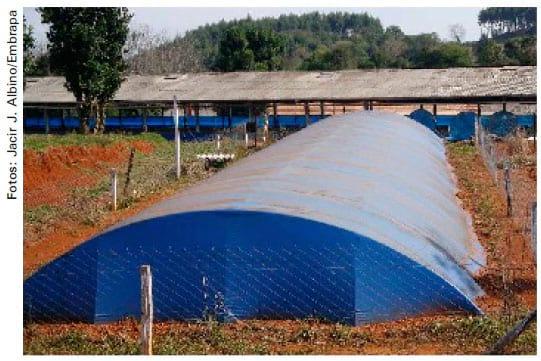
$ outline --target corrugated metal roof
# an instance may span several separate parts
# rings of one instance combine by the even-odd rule
[[[206,102],[325,100],[350,100],[361,99],[365,100],[406,99],[431,99],[510,97],[536,97],[536,66],[517,66],[515,67],[487,68],[412,69],[353,70],[330,72],[249,72],[173,74],[161,76],[151,76],[129,75],[113,100],[120,102],[170,102],[176,95],[179,101]],[[74,101],[73,96],[63,86],[64,81],[63,77],[51,77],[33,78],[29,77],[27,81],[24,97],[24,103],[69,103]]]

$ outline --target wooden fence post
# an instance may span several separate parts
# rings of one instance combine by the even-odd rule
[[[140,269],[141,283],[141,318],[140,333],[141,353],[144,355],[152,355],[152,335],[153,313],[152,279],[152,273],[149,265],[142,265]]]
[[[176,178],[180,180],[181,171],[180,148],[180,143],[179,120],[179,112],[176,95],[174,98],[174,109],[175,143],[175,154],[176,174]]]
[[[112,206],[112,210],[115,211],[117,210],[117,172],[115,168],[111,168],[111,186]]]

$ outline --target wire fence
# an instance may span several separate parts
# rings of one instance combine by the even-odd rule
[[[494,134],[483,124],[479,124],[477,144],[481,154],[493,179],[494,183],[501,189],[506,198],[507,214],[511,219],[525,239],[535,240],[535,233],[531,231],[535,226],[535,219],[532,215],[536,208],[536,136],[528,137],[526,131],[520,128],[515,128],[508,134],[504,136],[498,136]],[[536,247],[531,244],[527,247]]]
[[[535,127],[533,133],[515,125],[508,126],[507,119],[499,119],[495,117],[488,122],[477,122],[476,144],[495,185],[501,190],[501,194],[505,197],[505,214],[511,226],[502,228],[505,243],[499,245],[500,263],[496,271],[501,277],[501,283],[503,298],[503,314],[511,316],[519,311],[518,294],[521,288],[520,283],[529,277],[535,277],[536,271],[536,188],[536,142]],[[500,120],[500,126],[494,126]]]

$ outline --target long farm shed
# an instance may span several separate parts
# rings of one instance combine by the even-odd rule
[[[528,102],[536,102],[536,66],[508,66],[492,68],[407,69],[354,70],[330,72],[244,72],[173,74],[157,76],[128,75],[112,101],[117,104],[144,104],[171,103],[175,96],[182,103],[266,103],[279,102],[283,103],[308,102],[353,102],[368,101],[388,103],[412,102],[457,103],[521,101]],[[24,102],[26,106],[34,105],[73,104],[75,100],[72,94],[65,89],[63,77],[28,77],[25,83]]]

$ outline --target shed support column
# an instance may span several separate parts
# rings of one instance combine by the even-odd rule
[[[229,110],[228,117],[228,127],[231,131],[232,125],[232,106],[229,106],[228,112]]]
[[[65,110],[63,107],[61,110],[61,130],[64,132],[66,128],[65,125]]]
[[[257,147],[257,114],[256,114],[254,105],[252,104],[251,106],[252,110],[252,114],[254,126],[254,147],[258,148]]]
[[[277,103],[273,103],[273,120],[274,128],[279,128],[280,126],[277,113]]]
[[[364,101],[363,106],[365,111],[369,110],[369,103],[368,101]]]
[[[47,134],[49,134],[49,122],[48,111],[46,107],[44,110],[45,132]]]
[[[474,127],[474,131],[475,141],[476,145],[479,145],[480,141],[480,130],[481,122],[480,124],[481,118],[481,104],[478,104],[477,107],[477,117],[475,121]]]
[[[320,115],[322,119],[325,115],[325,105],[323,101],[320,101]]]
[[[144,111],[143,116],[143,132],[145,132],[145,134],[148,130],[147,120],[148,114],[148,104],[143,111]]]
[[[503,112],[507,112],[507,103],[503,102],[505,103],[502,103],[502,108]]]
[[[305,119],[305,123],[306,125],[310,125],[311,124],[310,113],[309,103],[307,102],[304,103]]]
[[[183,107],[183,128],[185,132],[187,128],[187,127],[189,111],[189,106],[188,104],[184,104]]]
[[[424,109],[424,104],[420,104],[420,109]]]
[[[196,104],[195,107],[194,112],[195,110],[196,126],[196,132],[199,133],[200,131],[200,121],[199,117],[200,111],[199,104]]]
[[[342,108],[343,108],[342,111],[343,109],[343,114],[347,113],[346,112],[346,108],[345,103]]]
[[[373,102],[371,99],[369,102],[369,110],[372,111],[373,111]]]
[[[227,116],[226,114],[227,108],[226,106],[221,106],[220,108],[221,112],[222,122],[222,132],[225,132],[226,127],[225,122],[225,120]]]
[[[437,116],[437,104],[433,104],[433,115],[436,116]]]

